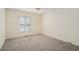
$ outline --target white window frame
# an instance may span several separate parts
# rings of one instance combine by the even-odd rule
[[[31,32],[32,30],[31,30],[31,25],[32,23],[31,22],[32,22],[32,19],[31,16],[19,16],[18,18],[19,18],[19,32]],[[24,17],[24,24],[20,24],[20,17]],[[28,26],[28,24],[26,23],[26,18],[29,18],[30,19],[30,23],[29,26]],[[24,25],[24,31],[21,31],[20,25]],[[26,26],[28,26],[28,27],[30,28],[29,30],[26,30],[27,28]],[[29,27],[30,26],[30,27]]]

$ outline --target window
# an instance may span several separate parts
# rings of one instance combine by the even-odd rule
[[[31,17],[27,16],[20,16],[19,19],[19,32],[30,32],[31,30]]]

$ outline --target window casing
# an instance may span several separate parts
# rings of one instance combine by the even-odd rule
[[[19,19],[19,32],[31,32],[31,17],[27,16],[20,16]]]

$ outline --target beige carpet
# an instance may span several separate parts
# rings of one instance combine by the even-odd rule
[[[76,46],[69,43],[58,40],[44,35],[42,34],[38,34],[40,35],[35,35],[31,36],[18,38],[12,39],[10,39],[6,40],[1,50],[4,51],[79,51],[79,47]]]

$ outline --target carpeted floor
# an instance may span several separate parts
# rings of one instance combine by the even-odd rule
[[[54,38],[49,37],[42,34],[38,34],[40,35],[35,35],[31,36],[18,38],[12,39],[10,39],[6,40],[1,50],[2,51],[79,51],[79,47],[66,42],[61,41]]]

